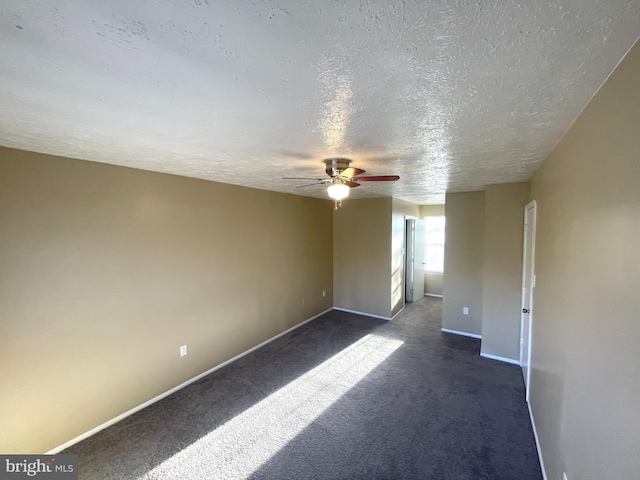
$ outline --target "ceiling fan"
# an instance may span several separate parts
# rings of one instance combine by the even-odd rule
[[[349,195],[350,189],[361,185],[357,182],[397,181],[400,177],[396,175],[364,176],[365,170],[349,166],[352,160],[345,158],[330,158],[324,160],[326,174],[330,177],[326,179],[291,177],[285,177],[282,179],[293,180],[316,180],[317,182],[300,186],[295,188],[301,188],[314,185],[329,184],[327,190],[328,196],[335,200],[335,208],[342,206],[341,201]]]

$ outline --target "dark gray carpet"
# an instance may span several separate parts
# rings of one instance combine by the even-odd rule
[[[335,310],[61,453],[79,454],[80,479],[201,479],[224,478],[281,479],[457,479],[524,480],[542,478],[524,396],[522,376],[519,367],[479,357],[479,340],[440,332],[441,300],[428,298],[410,305],[391,323]]]

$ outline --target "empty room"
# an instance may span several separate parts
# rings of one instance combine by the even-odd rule
[[[639,478],[640,463],[640,2],[627,0],[538,2],[272,1],[155,0],[150,2],[7,0],[0,7],[0,478],[45,478],[52,469],[66,479],[499,479],[590,480]]]

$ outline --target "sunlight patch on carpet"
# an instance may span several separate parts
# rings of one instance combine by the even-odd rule
[[[166,460],[139,479],[246,478],[284,447],[354,386],[363,379],[402,345],[402,341],[370,334],[350,346],[253,406]]]

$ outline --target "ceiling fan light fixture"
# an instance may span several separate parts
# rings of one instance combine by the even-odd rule
[[[350,188],[346,185],[341,183],[334,183],[327,188],[327,192],[329,196],[333,199],[337,200],[341,200],[348,197]]]

